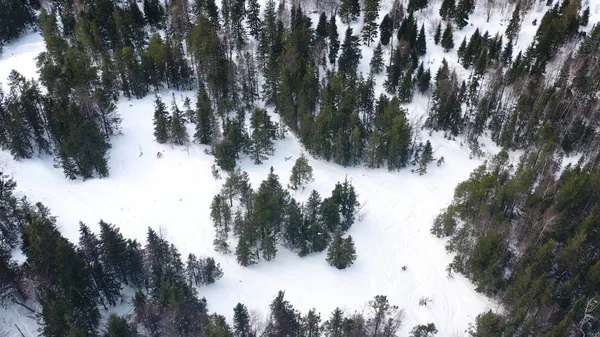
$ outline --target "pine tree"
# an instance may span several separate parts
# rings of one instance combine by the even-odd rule
[[[356,258],[356,252],[353,241],[351,236],[348,236],[346,239],[342,238],[342,232],[340,228],[337,228],[333,235],[333,239],[328,249],[326,261],[332,266],[336,267],[338,269],[344,269],[352,265]]]
[[[326,37],[327,39],[328,33],[328,23],[326,13],[322,12],[319,17],[319,20],[315,31],[317,38],[324,41]]]
[[[211,209],[210,216],[214,226],[216,234],[213,243],[216,251],[223,253],[229,253],[229,248],[227,240],[228,239],[228,235],[231,229],[231,222],[232,218],[231,209],[229,205],[223,197],[219,194],[214,197],[210,207]]]
[[[423,24],[419,32],[415,47],[416,50],[418,55],[421,56],[425,55],[427,50],[426,45],[426,41],[424,24]]]
[[[429,323],[425,325],[418,325],[413,327],[409,334],[410,337],[432,337],[438,333],[438,331],[434,323]]]
[[[431,73],[429,69],[427,69],[427,70],[423,72],[423,74],[418,80],[417,86],[419,91],[423,94],[424,94],[429,90],[430,86],[431,77]]]
[[[320,314],[317,314],[314,308],[308,311],[306,316],[302,317],[301,321],[300,336],[307,337],[317,337],[321,336],[321,321]]]
[[[303,153],[296,161],[292,169],[290,180],[290,187],[296,191],[300,186],[304,190],[304,185],[313,181],[312,171],[312,167],[309,165],[308,161]]]
[[[260,5],[257,0],[248,0],[247,16],[247,20],[249,28],[250,34],[253,37],[258,41],[262,27],[262,23],[260,17]]]
[[[158,143],[162,144],[166,143],[169,139],[169,135],[170,123],[168,113],[165,105],[162,101],[158,95],[157,95],[155,99],[154,124],[154,133],[155,139]]]
[[[427,173],[427,165],[431,162],[433,161],[433,152],[431,144],[429,140],[427,140],[419,159],[419,167],[416,171],[421,175]]]
[[[381,44],[379,42],[374,50],[373,55],[370,62],[370,68],[371,74],[378,74],[382,72],[383,70],[384,65],[383,56],[383,50]]]
[[[125,318],[118,315],[112,312],[108,318],[105,328],[105,333],[101,336],[106,337],[138,337],[139,334],[135,325],[129,323]]]
[[[436,45],[440,43],[442,34],[441,25],[441,21],[437,26],[434,35],[434,42]]]
[[[344,321],[345,321],[343,312],[340,308],[336,308],[331,314],[330,318],[323,324],[323,329],[326,336],[333,337],[344,337],[343,329]]]
[[[186,130],[185,121],[182,112],[178,107],[173,93],[173,98],[171,108],[172,112],[172,116],[170,126],[170,131],[171,141],[176,145],[186,145],[189,141],[189,137]]]
[[[408,103],[412,101],[413,95],[413,87],[412,68],[409,68],[404,74],[398,92],[398,97],[402,103]]]
[[[460,30],[468,24],[469,15],[474,11],[475,6],[473,0],[459,0],[458,6],[456,8],[454,12],[454,18],[457,26]]]
[[[386,14],[382,20],[379,27],[380,31],[380,43],[386,47],[389,43],[393,33],[393,24],[392,20],[388,14]]]
[[[335,65],[340,45],[336,23],[336,19],[334,15],[332,15],[329,21],[328,29],[329,45],[329,56],[328,54],[329,62],[333,65]]]
[[[274,153],[273,141],[276,137],[275,125],[272,123],[266,110],[258,108],[255,109],[251,117],[251,143],[250,156],[253,160],[255,164],[261,164],[263,160],[268,159],[268,156]]]
[[[370,46],[370,43],[374,41],[379,26],[377,23],[379,8],[379,0],[365,0],[364,7],[364,23],[362,33],[363,41],[366,42],[367,46]]]
[[[501,61],[504,66],[509,66],[511,63],[512,59],[513,47],[513,43],[511,39],[509,39],[501,55]]]
[[[453,17],[454,17],[455,7],[455,0],[442,0],[442,4],[440,8],[439,13],[443,20],[448,20]]]
[[[520,19],[521,4],[519,0],[516,4],[512,14],[512,16],[509,22],[505,31],[505,34],[508,39],[512,41],[518,34],[520,30],[521,18]]]
[[[360,15],[361,7],[360,9],[360,4],[358,0],[340,0],[339,15],[343,23],[348,24],[351,22],[356,20]]]
[[[453,31],[452,24],[448,23],[443,33],[441,42],[441,46],[443,47],[445,52],[447,52],[454,48],[453,35]]]
[[[234,325],[233,324],[234,329],[233,334],[234,337],[254,337],[255,335],[252,330],[249,313],[247,308],[243,303],[238,303],[234,308],[234,315],[233,319]]]
[[[407,9],[408,12],[412,12],[420,10],[426,8],[428,4],[428,1],[426,0],[409,0],[409,1]]]
[[[196,108],[196,118],[197,122],[196,127],[196,131],[194,135],[194,139],[201,144],[207,145],[213,143],[216,131],[216,121],[209,96],[203,85],[198,90]]]
[[[338,70],[343,73],[351,76],[355,74],[358,67],[359,62],[362,57],[361,52],[359,46],[360,45],[358,36],[353,35],[353,29],[348,27],[345,34],[345,38],[341,47],[342,51],[340,57],[338,61]]]

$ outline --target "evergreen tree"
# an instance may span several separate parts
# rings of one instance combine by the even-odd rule
[[[233,337],[254,337],[255,333],[252,330],[249,313],[247,308],[243,303],[238,303],[234,308],[234,315],[233,320],[234,324],[233,327]]]
[[[270,313],[264,333],[265,337],[298,336],[300,331],[300,315],[287,300],[284,299],[285,292],[279,291],[276,297],[270,305]]]
[[[125,318],[118,315],[113,312],[108,318],[107,322],[105,326],[105,331],[102,337],[135,337],[140,336],[135,325],[129,323]]]
[[[169,136],[170,122],[167,110],[165,105],[162,101],[158,94],[155,99],[154,124],[154,133],[155,139],[158,143],[163,144],[169,140]]]
[[[332,65],[335,65],[340,45],[339,40],[335,16],[332,15],[329,21],[328,29],[329,45],[329,53],[328,57],[329,61]]]
[[[408,6],[407,8],[408,12],[412,12],[420,10],[426,8],[428,4],[428,1],[426,0],[409,0]]]
[[[326,248],[329,241],[329,232],[323,221],[320,209],[321,207],[321,199],[319,194],[314,189],[310,195],[308,200],[305,205],[304,214],[306,224],[305,226],[308,230],[308,241],[310,245],[310,252],[321,252]]]
[[[434,42],[436,45],[440,43],[442,35],[441,25],[441,21],[436,27],[436,29],[434,35]]]
[[[143,5],[144,13],[146,17],[146,20],[150,26],[157,28],[161,28],[161,22],[162,22],[165,10],[158,0],[144,0]]]
[[[322,12],[319,17],[319,20],[315,31],[317,38],[323,41],[328,37],[328,23],[326,13]]]
[[[203,85],[198,90],[196,108],[196,118],[197,122],[196,127],[196,131],[194,137],[197,142],[207,145],[213,143],[216,131],[216,121],[209,96]]]
[[[437,329],[433,323],[429,323],[425,325],[420,325],[414,326],[409,335],[411,337],[431,337],[437,334],[438,330]]]
[[[352,28],[347,28],[345,35],[345,38],[341,47],[342,52],[338,61],[339,67],[339,71],[345,74],[352,76],[355,74],[359,63],[362,57],[359,46],[359,40],[358,36],[353,35],[352,32],[353,32]]]
[[[469,16],[474,11],[475,7],[473,0],[459,0],[458,5],[454,11],[454,18],[457,26],[460,30],[467,25]]]
[[[300,336],[307,337],[316,337],[321,336],[321,321],[320,314],[317,314],[315,309],[313,308],[303,317],[302,317],[301,321]]]
[[[453,35],[453,31],[452,24],[448,23],[444,31],[442,36],[441,45],[444,49],[445,52],[447,52],[453,48],[454,46]]]
[[[260,5],[257,0],[248,0],[247,16],[247,20],[249,28],[250,34],[253,37],[258,41],[262,27],[262,23],[260,17]]]
[[[501,57],[501,61],[504,66],[509,66],[511,63],[512,59],[513,47],[513,43],[511,39],[509,39],[502,53]]]
[[[453,17],[454,17],[455,7],[455,0],[442,0],[442,3],[439,12],[440,16],[446,21]]]
[[[383,70],[384,65],[383,56],[383,50],[381,44],[379,42],[374,50],[373,55],[370,62],[370,68],[371,74],[378,74],[382,72]]]
[[[427,50],[426,48],[426,44],[425,31],[424,25],[423,24],[419,32],[415,47],[416,50],[418,55],[421,56],[425,55]]]
[[[505,31],[505,34],[508,39],[512,41],[518,34],[520,30],[521,18],[520,19],[521,11],[521,4],[519,0],[516,4],[512,14],[512,16],[509,22]]]
[[[386,47],[389,43],[393,33],[393,24],[392,20],[388,14],[386,14],[382,20],[379,27],[380,31],[380,43]]]
[[[361,7],[360,9],[360,4],[358,0],[340,0],[339,15],[343,23],[348,24],[357,19],[360,15]]]
[[[211,206],[210,216],[214,226],[216,234],[213,243],[215,250],[225,254],[230,250],[227,241],[231,227],[232,215],[230,206],[222,196],[219,194],[214,197]]]
[[[342,238],[342,234],[341,229],[338,228],[334,233],[332,242],[328,248],[326,261],[332,266],[336,267],[338,269],[344,269],[352,265],[356,257],[356,253],[353,241],[351,235],[347,239]]]
[[[186,145],[189,141],[189,136],[188,136],[185,124],[185,119],[182,112],[178,107],[173,93],[173,98],[171,107],[172,113],[170,125],[170,131],[171,141],[176,145]]]
[[[370,43],[374,41],[379,26],[377,23],[379,8],[379,0],[365,0],[363,14],[364,12],[364,23],[363,27],[362,32],[363,41],[366,42],[367,46],[370,46]]]
[[[268,156],[274,154],[273,140],[276,139],[276,130],[275,126],[271,121],[269,116],[266,110],[258,108],[255,108],[251,118],[251,143],[250,156],[253,160],[255,164],[261,164],[263,160],[268,159]]]
[[[313,181],[312,168],[309,164],[303,152],[300,157],[296,161],[292,169],[290,180],[290,186],[293,190],[297,190],[300,186],[304,190],[304,185]]]
[[[323,324],[323,329],[326,336],[333,337],[344,337],[343,330],[344,318],[344,314],[342,310],[337,307],[331,314],[330,318]]]
[[[429,140],[427,140],[419,159],[419,167],[416,171],[421,175],[427,173],[427,165],[431,162],[433,161],[433,150],[431,144]]]

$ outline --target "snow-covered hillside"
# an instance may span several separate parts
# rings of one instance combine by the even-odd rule
[[[57,218],[62,234],[75,243],[78,239],[79,220],[96,230],[99,219],[118,225],[124,236],[145,241],[147,228],[160,229],[185,257],[190,253],[212,256],[222,265],[224,277],[214,285],[199,288],[199,295],[207,298],[210,311],[222,314],[231,319],[233,306],[239,302],[265,313],[278,290],[285,290],[287,299],[303,313],[314,307],[326,318],[335,307],[361,311],[374,295],[382,294],[406,312],[400,335],[406,335],[414,325],[434,322],[441,336],[462,335],[478,314],[485,310],[500,310],[498,304],[475,291],[473,285],[460,274],[448,279],[446,267],[453,257],[446,254],[443,241],[435,238],[429,231],[433,218],[451,201],[455,185],[464,180],[485,158],[470,158],[470,150],[458,140],[446,140],[442,134],[419,129],[421,141],[430,140],[434,149],[434,158],[445,157],[445,164],[440,167],[433,165],[423,177],[410,172],[410,168],[395,173],[384,169],[346,168],[309,157],[315,181],[293,196],[302,201],[308,198],[310,190],[315,189],[322,195],[329,195],[335,184],[347,175],[356,189],[366,216],[349,230],[355,241],[358,257],[352,268],[340,271],[327,265],[324,252],[301,258],[281,246],[273,262],[263,261],[249,268],[239,266],[233,255],[221,255],[213,250],[214,231],[209,218],[209,208],[212,197],[218,192],[223,181],[215,181],[211,174],[212,156],[204,154],[204,146],[174,147],[157,144],[154,140],[152,118],[154,108],[152,96],[139,100],[121,100],[117,108],[123,120],[122,135],[113,138],[110,153],[110,178],[84,181],[68,181],[60,168],[55,168],[51,156],[16,162],[8,152],[0,151],[0,169],[17,180],[19,193],[48,206]],[[34,57],[44,50],[44,41],[38,33],[32,33],[5,47],[0,59],[0,81],[4,81],[13,68],[27,77],[37,77]],[[266,177],[272,165],[282,182],[287,182],[294,161],[303,151],[299,141],[289,134],[277,143],[275,155],[261,165],[255,165],[247,158],[242,160],[241,168],[249,173],[254,188]],[[432,41],[439,3],[416,15],[426,25],[428,36],[426,62],[434,73],[444,56],[464,79],[470,74],[457,63],[456,50],[446,53]],[[456,47],[478,27],[492,35],[504,30],[513,8],[508,6],[495,11],[487,23],[483,5],[472,16],[471,24],[454,35]],[[9,337],[17,334],[14,324],[30,335],[36,331],[34,320],[19,306],[0,309]],[[535,7],[525,17],[516,49],[523,49],[531,42],[536,29],[530,22],[543,16],[546,7]],[[427,112],[428,98],[418,95],[407,107],[414,123]],[[367,74],[372,48],[364,47],[360,70]],[[194,101],[195,92],[175,92],[179,105],[187,95]],[[599,6],[591,6],[591,22],[598,21]],[[378,75],[376,93],[381,93],[384,75]],[[390,4],[383,1],[380,18],[389,10]],[[419,299],[425,297],[433,300],[426,306],[419,306]],[[487,142],[487,153],[493,153],[497,150]],[[347,26],[338,21],[339,30],[342,34]],[[160,93],[168,102],[171,91]],[[127,312],[128,308],[125,304],[117,310]],[[352,24],[357,33],[361,24]]]

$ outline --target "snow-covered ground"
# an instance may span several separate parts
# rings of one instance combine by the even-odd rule
[[[154,143],[152,120],[153,108],[152,96],[139,100],[121,100],[117,107],[123,119],[121,136],[114,137],[110,154],[110,178],[81,181],[66,181],[61,169],[54,168],[51,156],[15,162],[8,152],[0,152],[0,170],[16,179],[19,193],[50,207],[64,235],[73,242],[78,242],[79,220],[96,230],[99,219],[118,225],[124,235],[145,242],[147,228],[161,229],[168,240],[177,246],[184,257],[190,254],[214,256],[224,269],[224,277],[214,285],[199,288],[199,294],[207,298],[210,311],[221,313],[231,320],[234,305],[239,302],[265,313],[278,290],[285,290],[287,299],[303,313],[315,306],[324,321],[336,306],[352,311],[363,310],[373,295],[384,294],[406,314],[400,335],[405,335],[416,324],[435,323],[440,336],[461,336],[479,313],[487,309],[500,310],[498,304],[475,291],[473,285],[459,274],[448,280],[445,269],[453,257],[445,253],[444,242],[428,233],[433,219],[451,201],[454,189],[484,159],[470,159],[468,147],[443,138],[442,134],[419,130],[421,141],[431,140],[436,158],[444,156],[445,164],[441,167],[431,166],[424,177],[410,173],[410,167],[399,172],[343,167],[309,157],[315,179],[303,192],[293,195],[303,202],[314,188],[323,196],[328,196],[336,183],[347,175],[357,190],[366,216],[362,222],[355,223],[349,232],[354,238],[359,258],[351,268],[341,271],[327,265],[324,252],[301,258],[281,246],[273,262],[262,262],[249,268],[239,267],[233,255],[216,254],[212,248],[214,233],[209,217],[209,206],[212,198],[219,190],[223,180],[215,181],[211,174],[212,156],[205,154],[203,146],[174,147]],[[465,35],[470,36],[477,27],[493,35],[504,30],[512,12],[512,5],[496,10],[488,23],[482,4],[472,17],[471,24],[455,34],[455,49],[447,53],[433,43],[433,31],[437,22],[439,2],[415,16],[427,29],[427,54],[424,59],[434,75],[444,56],[465,80],[470,72],[457,63],[456,50]],[[35,57],[44,50],[44,41],[38,33],[31,33],[6,46],[0,58],[0,80],[4,85],[11,70],[15,69],[27,77],[37,77]],[[242,159],[241,166],[249,174],[256,189],[272,165],[284,186],[287,182],[292,165],[302,151],[300,143],[289,133],[286,138],[277,142],[275,156],[257,167],[247,159]],[[4,327],[8,336],[18,335],[15,324],[28,336],[35,335],[36,326],[32,317],[17,305],[0,309],[0,336]],[[514,55],[532,41],[536,28],[530,24],[535,19],[540,20],[547,8],[536,5],[523,19],[523,26]],[[415,94],[414,102],[406,106],[414,123],[427,112],[427,97]],[[374,44],[370,48],[364,47],[360,70],[366,75]],[[600,7],[596,3],[591,8],[590,26],[600,18]],[[175,94],[179,104],[186,95],[195,100],[192,91]],[[391,1],[383,0],[380,20],[389,9]],[[378,75],[376,94],[383,92],[381,86],[385,75]],[[484,140],[484,152],[493,153],[498,150]],[[433,300],[426,306],[418,306],[422,296]],[[163,101],[169,104],[172,92],[163,92]],[[337,20],[341,40],[346,26]],[[361,24],[352,24],[355,35],[360,32]],[[121,306],[118,311],[126,314],[128,306]],[[157,158],[157,152],[163,152],[162,158]]]
[[[214,256],[221,263],[225,276],[216,284],[198,289],[200,294],[208,299],[209,309],[231,317],[233,307],[238,301],[265,313],[277,290],[285,290],[287,299],[303,312],[315,306],[325,319],[336,306],[360,311],[374,295],[383,294],[405,311],[404,333],[417,324],[434,322],[443,336],[462,334],[477,314],[488,308],[497,309],[497,305],[474,291],[472,284],[459,275],[447,280],[445,269],[451,258],[444,250],[444,242],[431,235],[429,229],[433,218],[451,199],[454,187],[468,175],[482,161],[469,159],[467,149],[436,134],[431,137],[436,157],[445,156],[445,163],[440,169],[433,164],[427,175],[419,176],[406,169],[399,172],[388,172],[384,169],[343,168],[337,165],[310,158],[316,181],[294,197],[305,200],[311,189],[315,189],[323,196],[328,196],[337,181],[342,181],[346,175],[351,179],[367,214],[363,222],[357,222],[349,232],[355,239],[358,255],[355,265],[342,272],[327,265],[324,252],[301,258],[280,246],[276,260],[246,268],[238,266],[234,257],[217,254],[212,249],[214,234],[209,217],[209,205],[223,181],[215,181],[211,174],[212,156],[205,154],[202,146],[174,147],[154,143],[152,120],[153,108],[152,96],[141,100],[121,101],[117,107],[123,119],[122,136],[115,137],[110,154],[111,176],[106,179],[94,179],[83,182],[65,180],[61,169],[54,168],[50,157],[15,162],[7,152],[0,152],[0,168],[17,180],[19,192],[50,207],[64,235],[74,242],[78,242],[78,224],[81,220],[97,230],[97,222],[101,219],[118,225],[125,236],[145,241],[147,228],[163,229],[168,239],[178,247],[184,257],[189,253]],[[270,166],[274,167],[283,184],[287,183],[292,165],[302,151],[301,144],[289,134],[286,139],[276,142],[276,155],[258,167],[247,160],[242,160],[241,167],[249,173],[255,188],[266,178]],[[0,75],[5,77],[13,67],[28,76],[34,76],[32,58],[43,49],[43,41],[34,33],[6,48],[0,59]],[[11,315],[22,329],[28,319],[14,316],[25,311],[13,306]],[[420,297],[429,297],[433,301],[426,307],[418,305]],[[180,104],[182,96],[194,96],[193,92],[175,94]],[[171,92],[163,92],[167,103]],[[161,159],[156,158],[156,152],[164,152]]]

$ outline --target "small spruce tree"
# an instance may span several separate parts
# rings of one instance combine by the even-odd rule
[[[447,52],[454,48],[453,35],[453,31],[452,24],[448,23],[443,33],[441,42],[441,46],[444,48],[445,52]]]
[[[158,143],[162,144],[166,143],[169,139],[169,135],[170,123],[167,110],[165,105],[162,101],[159,96],[156,96],[155,102],[154,121],[154,134],[155,138]]]
[[[293,190],[297,190],[300,186],[304,190],[304,185],[314,180],[312,175],[313,169],[309,164],[304,154],[301,155],[296,161],[292,169],[290,180],[290,186]]]

